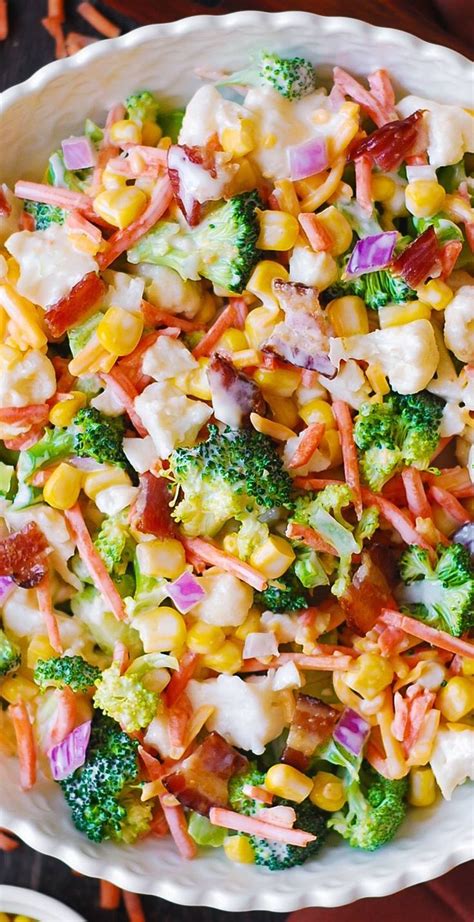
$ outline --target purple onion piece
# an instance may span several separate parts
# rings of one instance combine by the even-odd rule
[[[180,577],[166,587],[167,593],[174,603],[179,612],[184,614],[188,612],[205,597],[206,593],[197,580],[191,573],[185,571]]]
[[[346,708],[343,712],[335,728],[333,735],[334,739],[355,756],[360,755],[370,732],[370,724],[360,715],[351,708]]]
[[[453,536],[454,543],[463,544],[474,559],[474,522],[468,522],[463,525],[457,530]]]
[[[84,135],[79,137],[69,137],[61,142],[64,160],[66,168],[73,171],[77,170],[86,169],[94,166],[96,161],[96,153],[94,148],[89,139]]]
[[[71,775],[75,770],[83,765],[85,761],[91,730],[91,719],[77,727],[59,744],[51,748],[48,754],[52,775],[55,781],[60,781]]]
[[[361,240],[358,240],[354,247],[346,269],[345,273],[348,278],[355,278],[367,272],[376,271],[387,267],[391,262],[398,235],[396,231],[391,231],[380,234],[369,236]]]
[[[290,178],[295,181],[304,179],[319,173],[328,167],[329,163],[327,144],[324,137],[315,137],[299,145],[290,147],[288,152],[290,172]]]
[[[15,583],[11,577],[7,576],[2,576],[0,579],[0,603],[3,603],[7,599],[11,592],[15,587]]]

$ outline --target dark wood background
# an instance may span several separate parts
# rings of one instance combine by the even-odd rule
[[[172,4],[158,0],[109,0],[108,5],[96,4],[125,31],[145,22],[157,22],[204,13],[223,13],[243,9],[278,10],[293,7],[329,15],[351,15],[382,26],[390,26],[406,30],[428,40],[448,45],[469,56],[472,47],[473,17],[468,15],[473,0],[438,0],[438,4],[448,6],[450,31],[432,0],[309,0],[293,3],[282,0],[269,0],[256,4],[235,2],[231,0],[173,0]],[[90,922],[125,922],[124,911],[102,912],[97,908],[98,884],[90,879],[76,876],[64,865],[54,859],[42,856],[22,845],[16,851],[0,855],[0,883],[30,887],[62,900],[78,911]],[[0,86],[5,88],[23,80],[53,58],[53,41],[40,25],[40,18],[46,14],[46,0],[9,0],[10,33],[6,42],[0,44]],[[179,907],[154,898],[144,897],[147,922],[267,922],[284,922],[285,915],[261,913],[230,914],[210,909]],[[397,897],[382,901],[367,901],[367,919],[400,921]],[[95,34],[75,12],[76,0],[66,0],[68,28],[88,34]],[[315,910],[311,915],[311,922],[338,922],[338,913],[333,910]],[[448,908],[442,922],[453,922],[457,919],[472,920],[472,914],[461,917],[451,913]],[[430,922],[418,914],[409,915],[403,910],[404,922]],[[454,885],[452,905],[456,903]],[[0,133],[0,168],[1,164],[1,137]],[[457,5],[459,14],[452,11]],[[451,31],[458,29],[458,37]]]

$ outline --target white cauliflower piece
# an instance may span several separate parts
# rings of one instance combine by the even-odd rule
[[[320,383],[324,385],[325,390],[330,392],[333,399],[345,400],[353,409],[358,409],[368,398],[370,394],[370,388],[364,373],[358,364],[350,358],[341,369],[340,368],[336,376],[330,380],[321,375],[319,377]]]
[[[279,644],[286,643],[293,643],[296,637],[297,623],[295,616],[287,613],[278,613],[270,611],[264,611],[261,616],[261,625],[264,630],[274,633],[277,638]]]
[[[266,745],[281,733],[287,722],[287,713],[286,704],[280,691],[275,693],[271,676],[255,677],[251,680],[244,681],[240,677],[221,674],[217,677],[200,682],[193,680],[187,685],[187,693],[194,709],[204,705],[212,705],[215,709],[206,725],[209,730],[219,732],[230,744],[258,755],[263,753]]]
[[[198,367],[198,363],[184,344],[167,336],[159,336],[153,345],[148,348],[144,354],[142,364],[142,372],[158,381],[162,381],[190,371]]]
[[[310,246],[296,245],[293,250],[289,263],[289,275],[290,281],[316,287],[321,291],[327,288],[334,283],[338,276],[338,269],[337,264],[333,256],[325,251],[315,252]]]
[[[210,624],[223,627],[238,626],[244,622],[253,602],[253,592],[251,587],[233,575],[217,568],[213,568],[199,578],[200,587],[206,592],[206,597],[192,609],[193,617]]]
[[[173,748],[170,739],[168,719],[167,715],[164,711],[162,714],[158,713],[156,717],[151,721],[146,730],[144,741],[147,746],[157,751],[160,758],[165,759],[171,757],[173,752]]]
[[[444,337],[446,345],[456,356],[461,362],[470,363],[474,361],[474,284],[461,286],[445,309],[444,316],[445,321],[444,330]]]
[[[243,106],[224,98],[212,84],[207,84],[198,89],[187,105],[179,136],[179,144],[193,146],[206,146],[216,133],[222,141],[222,132],[227,128],[237,128],[242,118],[249,118],[250,114]]]
[[[19,223],[22,211],[22,204],[20,199],[16,198],[13,193],[6,184],[0,184],[0,190],[4,195],[7,202],[11,209],[10,215],[0,215],[0,245],[3,245],[6,240],[13,234],[18,231]]]
[[[143,296],[145,284],[145,280],[139,276],[108,269],[103,274],[103,279],[107,283],[108,288],[102,300],[101,306],[106,308],[113,307],[118,307],[136,313],[140,311],[141,303]]]
[[[0,349],[0,407],[12,406],[19,407],[46,402],[56,392],[56,377],[54,368],[48,357],[42,352],[38,350],[31,350],[24,352],[12,347],[3,345]]]
[[[201,401],[188,399],[178,388],[166,382],[150,384],[135,400],[135,409],[152,438],[158,455],[162,459],[168,458],[175,447],[192,444],[201,428],[209,419],[213,410]]]
[[[132,467],[140,474],[144,473],[152,468],[154,464],[158,459],[153,440],[150,435],[143,438],[127,437],[123,438],[123,450],[126,457]]]
[[[95,498],[95,502],[100,512],[110,516],[117,514],[129,506],[135,501],[138,492],[138,488],[131,485],[114,485],[99,491]]]
[[[6,630],[19,638],[29,638],[36,634],[44,635],[45,630],[43,617],[38,607],[37,594],[35,589],[23,589],[19,587],[14,589],[3,604],[2,615],[3,623]],[[91,647],[91,639],[86,626],[76,619],[55,611],[63,647],[70,653],[80,653]]]
[[[66,296],[77,283],[87,274],[98,270],[97,262],[92,256],[75,248],[63,225],[52,224],[46,230],[32,232],[24,231],[16,233],[9,237],[5,244],[6,248],[19,264],[20,274],[16,287],[20,294],[42,308],[46,308]]]
[[[417,110],[425,110],[424,120],[427,128],[428,136],[428,152],[430,164],[436,168],[441,166],[452,165],[461,160],[465,153],[474,151],[474,116],[459,106],[442,104],[417,96],[409,95],[398,102],[397,108],[401,116],[405,118]]]
[[[170,313],[184,316],[189,319],[193,319],[202,306],[208,295],[203,289],[202,282],[182,279],[178,272],[168,267],[143,263],[133,267],[133,273],[144,279],[146,299],[155,306]],[[194,277],[198,278],[197,270]]]
[[[454,789],[468,780],[474,780],[474,729],[470,728],[465,730],[452,730],[441,728],[436,736],[430,763],[438,785],[445,799],[450,800]]]
[[[273,689],[276,691],[298,688],[302,687],[304,681],[294,662],[289,662],[284,665],[276,669],[273,679]]]
[[[472,444],[469,450],[467,462],[467,467],[471,481],[474,484],[474,444]]]
[[[90,405],[98,410],[102,413],[107,416],[115,417],[123,414],[123,402],[119,400],[114,391],[108,384],[99,394],[90,401]]]
[[[423,390],[430,382],[436,370],[438,362],[438,351],[432,325],[427,319],[420,319],[402,326],[390,327],[367,334],[357,335],[345,338],[334,338],[330,340],[329,356],[334,365],[339,366],[340,361],[351,358],[370,362],[377,362],[387,377],[392,388],[400,394],[412,394]],[[325,385],[331,391],[331,382]]]

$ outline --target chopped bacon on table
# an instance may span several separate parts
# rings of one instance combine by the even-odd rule
[[[375,564],[367,551],[363,551],[360,565],[354,574],[350,585],[339,600],[341,606],[345,613],[348,626],[358,634],[364,635],[374,627],[383,610],[395,604],[389,585],[381,569]]]
[[[48,549],[48,544],[44,535],[35,522],[30,522],[21,529],[0,540],[0,576],[10,576],[21,588],[31,588],[37,586],[47,573],[47,562],[46,553]]]
[[[239,753],[216,732],[211,732],[191,755],[179,762],[170,772],[161,778],[165,788],[177,798],[183,806],[207,816],[212,806],[225,807],[228,803],[228,782],[231,776],[244,769],[247,764],[247,759]]]
[[[67,330],[83,321],[104,294],[106,290],[105,282],[95,273],[91,272],[73,287],[69,293],[47,309],[44,316],[45,326],[50,339],[60,338]]]
[[[331,735],[339,715],[338,711],[316,698],[302,694],[298,694],[286,744],[281,758],[282,762],[289,764],[302,771],[307,770],[312,756],[316,748],[320,745]]]
[[[425,144],[423,121],[423,112],[419,110],[403,120],[390,121],[360,141],[351,149],[351,158],[356,160],[363,155],[369,157],[371,161],[383,171],[390,171],[398,169],[406,158],[408,153],[414,149],[420,141]]]
[[[415,288],[424,282],[438,264],[439,258],[439,247],[434,229],[431,225],[410,244],[401,253],[391,265],[391,269],[394,274],[400,276],[410,287]]]
[[[129,520],[134,529],[145,534],[151,534],[160,539],[176,536],[176,527],[171,516],[170,505],[170,493],[168,487],[168,481],[162,477],[156,477],[149,471],[140,475],[138,493],[130,512]]]
[[[239,428],[250,421],[250,415],[254,412],[264,415],[266,411],[266,404],[260,389],[256,383],[241,371],[237,371],[230,360],[218,353],[214,353],[209,362],[207,373],[211,393],[214,412],[217,419],[235,428]]]
[[[320,306],[316,289],[299,283],[286,282],[281,279],[275,279],[272,285],[273,291],[285,315],[284,321],[278,323],[269,338],[263,345],[263,350],[274,353],[293,365],[322,373],[332,378],[337,372],[329,358],[329,335],[326,317]]]

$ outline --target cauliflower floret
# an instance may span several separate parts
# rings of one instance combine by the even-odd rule
[[[206,623],[224,627],[231,626],[238,626],[243,623],[253,603],[253,591],[248,585],[233,575],[217,568],[213,568],[199,579],[200,584],[206,593],[205,598],[193,608],[193,616]]]
[[[103,273],[103,277],[109,287],[102,300],[101,306],[106,308],[111,307],[119,307],[132,312],[139,312],[144,291],[145,281],[138,276],[112,270],[107,270]]]
[[[160,382],[149,385],[135,400],[135,408],[143,424],[148,431],[152,438],[159,457],[163,459],[168,458],[175,447],[179,445],[189,445],[193,443],[200,429],[209,420],[213,410],[201,401],[188,399],[178,388],[166,382]]]
[[[428,151],[430,164],[435,167],[439,167],[454,164],[460,161],[466,152],[474,152],[474,117],[464,109],[459,106],[441,104],[425,98],[409,95],[401,100],[396,107],[403,119],[417,110],[425,110],[424,120],[428,130]]]
[[[352,408],[357,409],[368,399],[370,392],[370,388],[363,372],[359,365],[354,361],[349,359],[334,378],[330,379],[320,376],[320,383],[324,385],[325,390],[331,393],[333,399],[345,400]]]
[[[157,381],[162,381],[193,370],[198,364],[190,352],[183,343],[166,336],[160,336],[144,353],[142,365],[143,373],[153,378]]]
[[[275,672],[273,680],[273,689],[276,691],[280,691],[289,689],[300,688],[303,684],[303,679],[294,662],[289,662],[278,668]]]
[[[151,436],[146,436],[145,438],[125,437],[122,444],[124,453],[131,466],[140,474],[144,473],[152,468],[154,463],[159,459]]]
[[[13,590],[3,604],[2,613],[3,624],[6,630],[17,638],[29,638],[36,634],[44,635],[45,631],[44,620],[38,606],[36,589],[25,589],[18,587]],[[92,642],[87,627],[76,618],[72,618],[56,610],[55,613],[64,650],[71,654],[79,654],[92,648]]]
[[[215,134],[222,141],[222,133],[225,128],[237,128],[242,118],[249,118],[250,114],[243,106],[224,98],[212,84],[208,84],[199,88],[188,103],[179,135],[179,141],[180,145],[199,146],[206,146]]]
[[[454,789],[469,779],[474,781],[474,729],[470,729],[456,731],[442,728],[437,733],[430,762],[437,783],[445,799],[450,800]]]
[[[1,345],[0,350],[0,407],[13,406],[19,407],[46,402],[54,393],[56,389],[56,377],[54,368],[51,362],[44,353],[34,349],[24,352],[9,346]]]
[[[9,237],[5,244],[6,248],[20,265],[20,275],[17,284],[17,291],[35,304],[45,308],[69,294],[70,290],[87,274],[98,270],[97,262],[92,256],[75,248],[64,226],[52,223],[46,230],[33,232],[23,231],[16,233]]]
[[[331,338],[329,355],[332,362],[338,366],[341,360],[352,358],[369,362],[377,362],[387,377],[393,389],[401,394],[412,394],[423,390],[430,382],[436,370],[438,362],[438,351],[432,325],[427,319],[420,319],[402,326],[385,328],[368,334],[356,335],[345,338]],[[331,381],[326,385],[331,391]]]
[[[212,296],[205,292],[200,281],[185,280],[174,270],[168,267],[143,263],[133,267],[133,273],[143,278],[145,282],[145,292],[147,300],[155,306],[170,313],[183,316],[192,320],[208,298]]]
[[[0,192],[3,192],[6,200],[11,209],[10,214],[6,215],[0,215],[0,245],[3,245],[8,238],[18,230],[22,209],[22,204],[20,200],[15,197],[13,193],[6,184],[0,184]]]
[[[297,245],[293,250],[289,265],[289,277],[291,281],[318,288],[321,291],[333,284],[338,276],[338,269],[337,264],[333,256],[326,252],[316,252],[307,246]]]
[[[445,322],[444,329],[444,337],[446,345],[456,356],[461,362],[470,363],[474,361],[474,285],[462,285],[447,306],[444,313]]]
[[[121,400],[119,400],[114,391],[110,386],[106,386],[99,394],[90,401],[90,405],[102,413],[107,416],[116,417],[123,414],[123,404]]]
[[[195,710],[202,705],[212,705],[215,709],[206,725],[209,730],[219,732],[230,744],[258,755],[263,754],[266,744],[280,735],[288,719],[285,697],[281,692],[275,692],[273,688],[273,677],[255,677],[251,680],[244,681],[240,677],[221,674],[218,677],[201,682],[191,680],[187,687],[187,693]]]
[[[114,485],[99,491],[95,497],[95,503],[100,512],[110,516],[115,515],[131,505],[135,501],[138,492],[138,488],[131,485]]]

